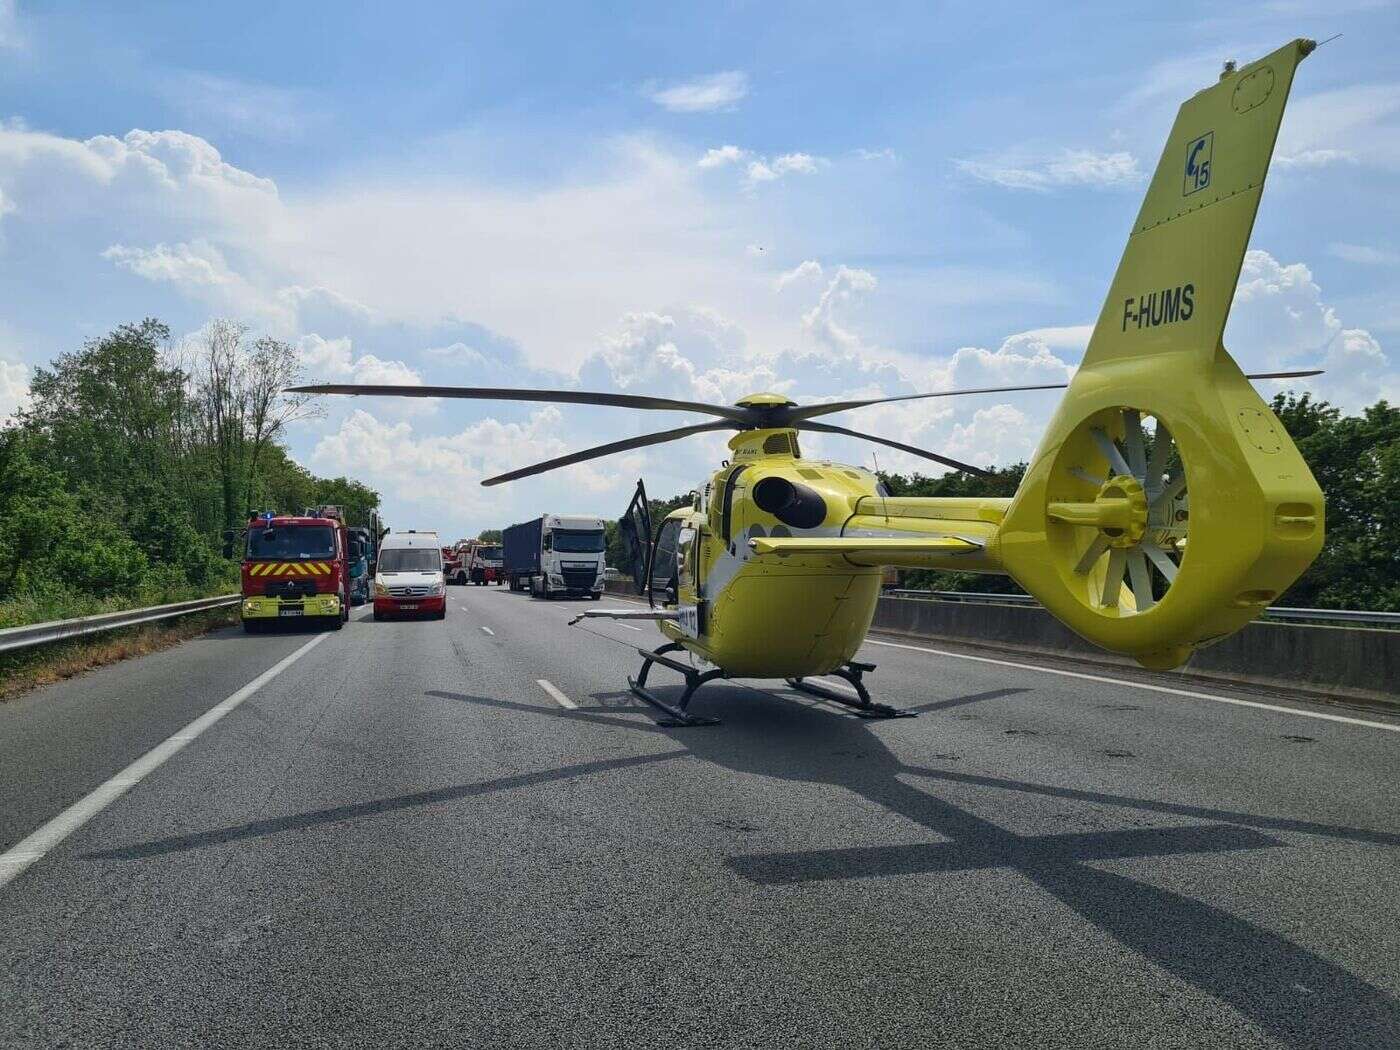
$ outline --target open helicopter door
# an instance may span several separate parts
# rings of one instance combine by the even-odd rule
[[[649,573],[652,544],[652,530],[649,506],[643,481],[639,479],[632,499],[618,525],[618,533],[625,563],[632,576],[634,588],[637,594],[647,594],[650,602]]]

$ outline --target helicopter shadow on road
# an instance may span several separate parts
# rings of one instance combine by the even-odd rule
[[[907,765],[860,719],[803,698],[733,684],[712,686],[703,699],[708,712],[725,719],[721,728],[665,728],[645,717],[631,693],[593,693],[594,706],[565,710],[470,694],[430,690],[427,696],[471,705],[663,736],[683,746],[660,753],[615,758],[316,810],[84,854],[85,859],[136,860],[477,797],[538,784],[685,758],[698,759],[734,772],[843,789],[915,822],[944,840],[928,844],[832,849],[730,856],[724,863],[741,878],[774,888],[816,881],[922,875],[1010,867],[1145,960],[1235,1008],[1284,1046],[1335,1046],[1341,1032],[1352,1045],[1395,1045],[1400,1033],[1400,1004],[1390,994],[1296,943],[1200,900],[1090,865],[1096,861],[1290,847],[1267,831],[1305,834],[1393,848],[1400,845],[1398,834]],[[1050,797],[1194,820],[1195,824],[1084,833],[1019,835],[902,778]],[[1005,694],[997,690],[925,704],[944,709]]]
[[[1343,1031],[1354,1045],[1395,1045],[1400,1038],[1400,1001],[1318,954],[1216,906],[1141,880],[1090,866],[1097,861],[1290,847],[1265,831],[1315,835],[1395,848],[1400,845],[1400,834],[1294,820],[915,766],[903,762],[863,720],[779,690],[760,699],[741,686],[715,689],[703,698],[706,712],[723,718],[723,729],[642,727],[683,741],[692,756],[736,772],[844,789],[921,825],[947,841],[925,844],[744,855],[727,858],[726,865],[747,880],[776,887],[815,881],[942,873],[1010,867],[1150,963],[1232,1006],[1286,1046],[1334,1046]],[[1019,835],[906,780],[960,784],[993,792],[1027,793],[1194,820],[1193,824],[1069,834]],[[1006,695],[1018,690],[994,690],[922,704],[921,711],[945,710]],[[626,691],[593,694],[603,710],[635,700]]]

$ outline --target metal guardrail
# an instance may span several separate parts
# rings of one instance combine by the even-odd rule
[[[85,617],[0,629],[0,653],[37,646],[103,632],[235,605],[241,600],[241,595],[233,594]]]
[[[1366,626],[1382,626],[1400,628],[1400,612],[1322,609],[1283,607],[1270,607],[1262,614],[1265,619],[1282,621],[1351,623]],[[893,589],[882,592],[886,596],[917,599],[951,601],[973,604],[1027,606],[1039,607],[1039,602],[1027,595],[905,589]]]

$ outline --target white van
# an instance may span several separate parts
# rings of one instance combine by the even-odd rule
[[[385,534],[380,545],[373,587],[373,618],[379,620],[398,615],[428,615],[440,620],[446,617],[446,591],[440,542],[436,531],[409,531]]]

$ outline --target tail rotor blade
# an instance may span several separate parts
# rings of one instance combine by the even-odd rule
[[[482,486],[493,486],[613,454],[676,440],[696,434],[712,431],[733,429],[731,424],[723,422],[710,422],[612,442],[518,469],[481,481]]]
[[[796,429],[841,435],[856,438],[900,450],[910,454],[934,461],[957,470],[980,477],[993,477],[991,473],[981,468],[923,449],[884,438],[839,427],[832,425],[805,421],[794,424]]]

